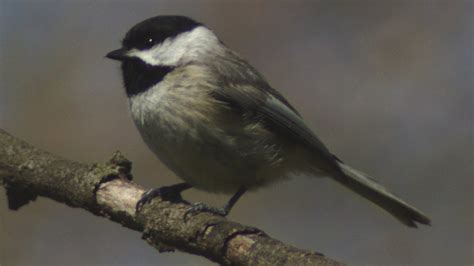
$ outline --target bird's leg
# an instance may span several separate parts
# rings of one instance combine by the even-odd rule
[[[145,204],[149,202],[154,198],[159,196],[164,200],[174,202],[182,201],[181,192],[192,187],[190,184],[184,182],[180,183],[174,185],[151,189],[145,192],[137,203],[136,206],[136,212]]]
[[[246,192],[247,188],[242,186],[231,198],[223,207],[215,207],[207,205],[203,203],[196,203],[192,204],[190,208],[185,212],[184,218],[186,221],[187,216],[191,214],[196,214],[200,212],[207,212],[222,216],[224,217],[227,216],[232,208],[242,195]]]

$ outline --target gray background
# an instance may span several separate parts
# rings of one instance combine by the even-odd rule
[[[135,23],[158,14],[183,14],[204,22],[217,32],[224,42],[250,60],[301,112],[309,124],[333,152],[350,164],[376,177],[398,194],[427,213],[433,219],[433,226],[416,230],[404,227],[389,216],[329,180],[298,178],[244,196],[230,215],[231,219],[259,227],[272,236],[298,247],[315,250],[351,264],[416,265],[473,265],[473,146],[472,137],[473,3],[469,1],[286,1],[158,1],[154,2],[110,1],[29,2],[0,0],[0,127],[39,147],[75,160],[89,162],[104,161],[118,148],[134,163],[135,181],[150,188],[177,182],[177,178],[165,168],[143,144],[130,119],[119,74],[119,64],[103,58],[106,52],[118,47],[123,34]],[[72,209],[42,197],[16,212],[7,210],[4,191],[0,188],[0,265],[92,265],[211,264],[202,258],[182,253],[159,254],[142,240],[139,234],[79,209]],[[227,197],[191,191],[184,194],[189,199],[221,205]]]

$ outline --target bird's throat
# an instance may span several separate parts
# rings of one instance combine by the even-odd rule
[[[154,66],[147,64],[142,61],[138,59],[130,59],[122,63],[123,80],[127,95],[129,97],[139,94],[146,91],[163,80],[166,75],[174,69],[174,67],[166,66]]]

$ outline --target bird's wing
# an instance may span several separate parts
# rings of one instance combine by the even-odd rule
[[[255,80],[244,79],[238,80],[234,80],[228,84],[223,84],[211,94],[218,100],[225,103],[237,112],[239,112],[253,120],[261,122],[270,129],[286,136],[290,139],[307,147],[325,161],[338,168],[338,165],[335,158],[326,147],[312,131],[308,128],[299,114],[288,102],[282,95],[268,85],[263,79]],[[258,90],[255,86],[259,86]]]

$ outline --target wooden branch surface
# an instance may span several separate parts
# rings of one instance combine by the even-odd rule
[[[189,206],[186,202],[171,202],[156,198],[150,203],[144,205],[137,213],[134,207],[146,189],[130,181],[131,163],[118,152],[105,164],[88,164],[67,160],[36,148],[0,129],[0,184],[6,188],[9,208],[15,211],[38,196],[47,197],[70,206],[82,208],[100,216],[106,217],[131,229],[142,232],[145,240],[161,252],[175,249],[205,257],[217,263],[228,265],[344,265],[315,252],[301,250],[271,238],[259,229],[237,223],[222,217],[208,213],[201,213],[188,217],[186,221],[182,218]],[[104,179],[109,181],[101,183]]]

